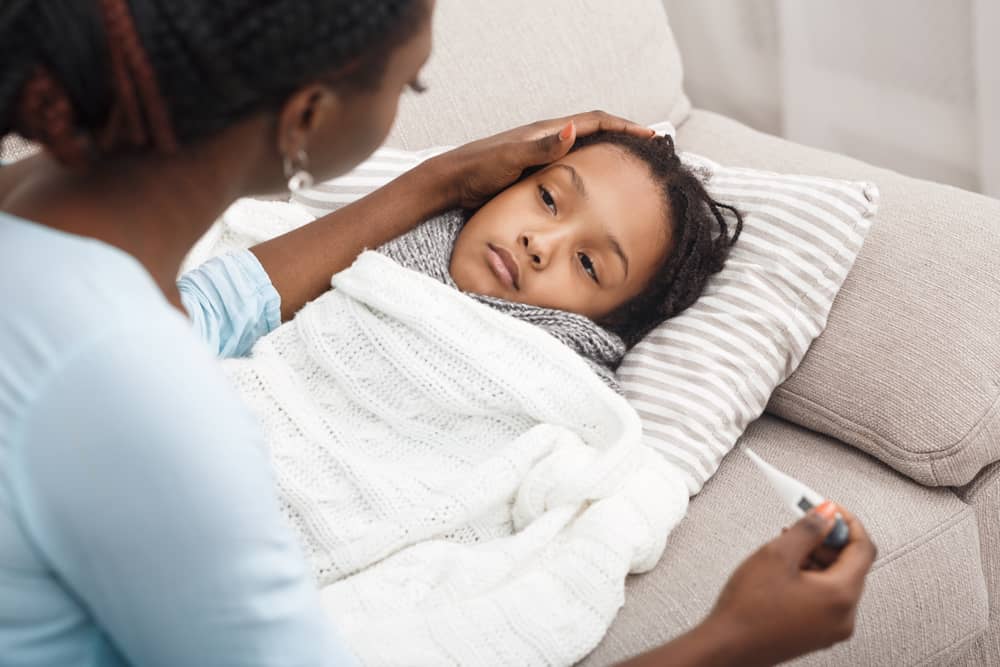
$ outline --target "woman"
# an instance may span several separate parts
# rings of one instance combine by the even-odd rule
[[[236,355],[328,287],[328,278],[356,256],[446,208],[475,205],[515,180],[524,168],[561,158],[579,135],[607,128],[645,134],[639,126],[598,112],[535,124],[465,146],[429,162],[355,205],[231,259],[211,262],[175,283],[176,271],[189,248],[234,199],[345,172],[385,138],[403,88],[419,89],[418,73],[430,50],[431,0],[250,2],[246,0],[6,0],[0,10],[0,136],[16,131],[45,145],[44,154],[0,170],[0,271],[5,309],[0,331],[0,662],[19,665],[114,664],[349,664],[352,658],[323,617],[296,543],[278,514],[260,434],[210,355]],[[874,549],[856,519],[846,512],[853,539],[825,572],[800,570],[830,525],[817,514],[803,520],[741,564],[711,614],[699,627],[638,661],[647,664],[769,664],[847,637]]]

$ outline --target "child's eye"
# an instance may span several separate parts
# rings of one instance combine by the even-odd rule
[[[594,281],[599,284],[599,280],[591,260],[585,253],[579,252],[577,254],[585,271],[591,276]]]
[[[542,201],[549,208],[553,215],[557,214],[557,208],[554,199],[549,191],[543,186],[539,185],[539,189]]]

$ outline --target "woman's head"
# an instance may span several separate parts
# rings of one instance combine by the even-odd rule
[[[659,323],[689,306],[700,294],[709,275],[720,270],[743,225],[738,211],[711,200],[697,176],[679,162],[670,136],[645,139],[614,133],[600,133],[579,139],[572,152],[552,165],[533,171],[478,210],[461,230],[452,255],[450,269],[456,284],[463,290],[586,315],[633,344]],[[736,218],[736,231],[731,237],[721,209],[729,210]]]
[[[79,165],[124,153],[166,152],[205,140],[255,115],[267,114],[270,145],[291,157],[305,149],[311,167],[322,177],[342,171],[369,154],[384,138],[393,120],[400,91],[414,79],[429,53],[431,0],[210,0],[6,0],[0,12],[0,135],[14,131],[45,144],[62,162]]]

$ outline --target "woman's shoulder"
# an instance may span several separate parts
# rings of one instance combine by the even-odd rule
[[[145,318],[163,310],[166,302],[150,275],[135,258],[119,249],[97,240],[67,233],[0,212],[0,294],[8,312],[15,313],[19,319],[50,320],[54,326],[60,322],[72,325],[74,338],[78,338],[82,327],[92,324],[100,327],[140,310]]]
[[[0,299],[5,305],[5,321],[0,327],[0,385],[13,388],[9,393],[0,391],[0,414],[17,415],[27,408],[26,402],[43,399],[47,392],[74,371],[80,383],[79,392],[112,391],[126,382],[147,386],[154,395],[180,389],[185,376],[208,392],[212,388],[224,393],[227,386],[210,351],[196,335],[189,320],[168,303],[148,273],[134,258],[111,246],[0,215]],[[125,394],[121,400],[139,400],[143,397]]]

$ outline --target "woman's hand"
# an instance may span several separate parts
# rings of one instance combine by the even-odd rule
[[[742,665],[771,665],[848,639],[853,633],[856,609],[862,595],[865,578],[875,559],[877,551],[859,520],[841,507],[833,506],[842,516],[850,531],[850,540],[839,553],[820,545],[833,526],[833,521],[813,512],[808,514],[745,560],[734,572],[724,587],[706,623],[734,636],[743,653]]]
[[[848,524],[850,540],[838,554],[820,545],[834,524],[832,520],[811,512],[744,560],[729,578],[710,613],[700,624],[668,643],[623,663],[620,667],[751,667],[770,666],[847,639],[852,635],[856,609],[863,591],[864,580],[876,556],[876,550],[857,517],[834,505]]]
[[[447,197],[454,207],[475,208],[517,180],[526,168],[550,163],[564,156],[570,149],[578,136],[584,136],[603,130],[625,132],[641,137],[652,137],[656,132],[638,124],[598,110],[587,113],[540,121],[466,144],[429,160],[425,164],[447,175],[451,186]]]

